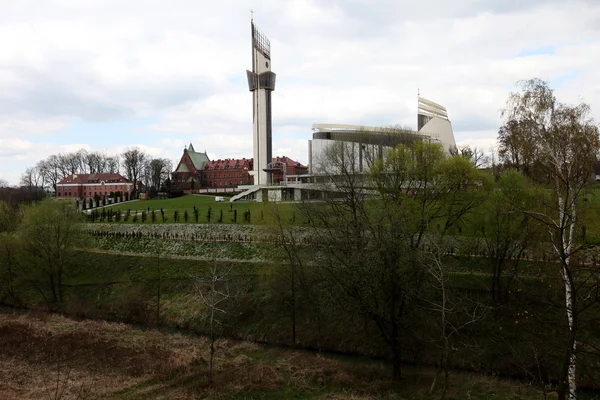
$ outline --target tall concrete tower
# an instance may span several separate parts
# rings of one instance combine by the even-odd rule
[[[251,173],[254,177],[254,185],[261,185],[267,184],[268,174],[264,170],[272,160],[272,117],[271,106],[272,92],[275,88],[276,75],[271,70],[271,66],[270,43],[266,36],[262,34],[252,20],[251,25],[252,49],[252,71],[247,70],[247,74],[249,89],[253,95],[253,145],[254,169]]]

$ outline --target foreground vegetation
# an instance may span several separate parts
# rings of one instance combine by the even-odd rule
[[[207,385],[208,342],[207,338],[150,330],[140,330],[124,324],[88,321],[79,322],[56,315],[11,313],[0,313],[0,383],[0,397],[6,399],[77,398],[126,399],[184,399],[203,398],[226,399],[436,399],[440,393],[429,393],[433,370],[406,368],[406,383],[399,387],[388,377],[385,362],[344,357],[325,353],[293,350],[231,340],[218,340],[213,385]],[[453,383],[446,394],[449,399],[493,398],[514,399],[539,399],[539,392],[521,383],[455,372]]]

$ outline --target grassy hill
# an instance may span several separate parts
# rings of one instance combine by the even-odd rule
[[[226,196],[225,202],[217,202],[214,195],[186,195],[181,197],[161,200],[140,200],[108,206],[105,210],[120,211],[125,214],[128,210],[133,214],[137,214],[139,218],[143,210],[150,214],[154,209],[158,223],[162,223],[162,217],[160,212],[161,208],[165,214],[166,224],[175,222],[174,214],[176,210],[179,215],[179,222],[184,222],[185,211],[188,213],[188,222],[194,222],[194,207],[198,208],[198,223],[219,223],[221,212],[223,216],[221,223],[235,223],[243,224],[244,223],[261,224],[271,222],[271,209],[276,206],[284,216],[291,218],[296,209],[296,204],[288,203],[280,203],[275,205],[270,203],[244,202],[231,203]],[[245,218],[244,213],[250,211],[250,222]],[[121,223],[133,223],[132,218],[126,222],[121,219]],[[210,208],[211,216],[209,222],[207,215]],[[149,214],[147,222],[151,222]],[[237,210],[237,219],[234,215]]]

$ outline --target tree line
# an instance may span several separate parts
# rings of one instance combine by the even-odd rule
[[[162,187],[170,185],[170,176],[173,167],[171,160],[164,158],[155,158],[137,147],[129,147],[120,154],[111,154],[101,151],[88,151],[84,149],[69,153],[52,155],[38,162],[35,166],[27,168],[21,176],[20,185],[33,191],[40,189],[55,189],[57,183],[66,177],[73,174],[86,174],[119,173],[134,183],[134,188],[138,188],[138,181],[151,191],[158,192]]]

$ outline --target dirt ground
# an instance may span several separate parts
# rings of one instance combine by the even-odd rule
[[[209,340],[196,336],[140,329],[124,324],[95,321],[76,321],[59,315],[0,312],[0,399],[192,399],[196,398],[225,399],[278,399],[282,398],[363,399],[379,398],[414,399],[439,398],[439,393],[428,394],[433,372],[407,373],[406,380],[398,386],[389,380],[389,367],[387,363],[262,346],[248,342],[221,340],[216,342],[215,377],[212,387],[207,384]],[[448,398],[489,398],[475,396],[479,393],[496,398],[540,398],[534,391],[484,378],[474,379],[461,377],[448,393]]]

